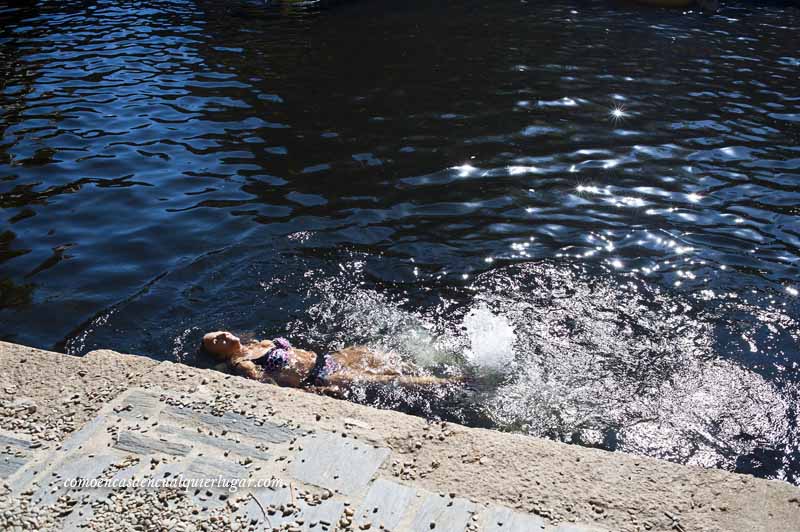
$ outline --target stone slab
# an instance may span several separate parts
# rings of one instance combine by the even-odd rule
[[[31,484],[47,467],[51,460],[38,461],[32,459],[24,464],[7,477],[0,478],[13,493],[18,493],[23,491],[28,488]],[[48,458],[55,456],[55,453],[52,452],[47,454]]]
[[[260,490],[254,490],[253,495],[266,510],[271,505],[278,506],[287,504],[292,501],[292,497],[289,486],[281,488],[267,488]],[[248,513],[254,518],[262,516],[257,504],[251,499],[246,508]],[[253,503],[254,507],[248,505]],[[272,520],[271,515],[269,520]]]
[[[85,531],[89,529],[85,527],[94,515],[94,509],[91,505],[98,497],[97,489],[90,492],[78,502],[60,524],[62,532],[70,532]]]
[[[27,462],[26,458],[22,456],[0,453],[0,479],[4,479],[8,478],[23,466]]]
[[[321,530],[334,530],[336,525],[344,511],[344,503],[340,501],[332,499],[328,499],[317,505],[313,506],[309,506],[301,503],[302,510],[301,515],[305,522],[309,525],[309,530],[313,530],[310,525],[316,522]],[[330,526],[326,525],[330,522]]]
[[[415,490],[402,484],[379,478],[372,483],[366,496],[356,511],[354,521],[357,527],[366,526],[368,522],[371,528],[382,528],[388,530],[395,530],[398,526],[409,507],[415,499]]]
[[[62,532],[85,532],[90,529],[86,526],[94,515],[94,510],[92,506],[86,505],[74,509],[64,520],[61,524],[61,528]]]
[[[53,505],[60,496],[73,489],[64,485],[65,481],[76,479],[92,480],[98,478],[110,465],[119,460],[119,456],[108,454],[90,455],[76,456],[69,460],[65,460],[58,468],[39,479],[39,486],[32,499],[37,505],[46,506]]]
[[[4,480],[9,478],[26,464],[30,459],[33,452],[33,445],[30,441],[23,439],[4,433],[0,433],[0,480]]]
[[[208,434],[190,431],[170,424],[162,423],[157,428],[157,433],[165,435],[169,439],[177,441],[190,441],[197,443],[216,449],[223,452],[227,451],[239,456],[263,460],[268,460],[270,456],[268,452],[258,449],[253,446],[234,441],[223,436],[212,436]]]
[[[117,449],[141,455],[158,454],[178,455],[182,456],[188,454],[191,450],[191,446],[180,443],[176,441],[169,441],[165,438],[158,439],[128,431],[121,431],[112,447]]]
[[[376,447],[350,438],[346,438],[329,433],[308,435],[297,442],[303,448],[289,468],[289,475],[306,483],[326,488],[333,491],[349,495],[361,494],[390,453],[389,449]]]
[[[32,449],[32,442],[25,440],[12,436],[0,433],[0,452],[4,449],[10,448],[12,450],[27,450]]]
[[[20,492],[29,487],[40,478],[49,470],[54,470],[60,467],[67,457],[75,450],[81,450],[106,426],[107,420],[104,415],[98,415],[64,441],[60,447],[54,450],[45,451],[33,460],[28,461],[18,468],[8,477],[3,477],[9,479],[8,486],[12,492]],[[19,438],[8,438],[9,443]]]
[[[181,473],[185,478],[192,479],[196,479],[215,478],[220,477],[224,479],[247,479],[249,475],[248,469],[232,460],[216,459],[211,457],[201,456],[197,456],[188,461],[185,465],[185,470]]]
[[[316,505],[312,506],[298,498],[293,498],[290,489],[286,488],[255,490],[252,495],[258,499],[258,503],[251,499],[238,510],[260,526],[268,525],[270,531],[295,522],[299,519],[303,520],[302,530],[312,532],[317,531],[334,530],[344,510],[344,502],[333,499],[328,499]],[[288,504],[293,501],[300,511],[284,517],[280,511],[270,514],[270,506],[277,507]],[[266,522],[260,507],[266,511]]]
[[[243,435],[257,442],[282,443],[287,442],[296,436],[293,430],[284,426],[267,422],[261,423],[240,414],[230,412],[220,416],[195,411],[189,408],[182,408],[166,406],[161,415],[186,428],[192,428],[198,426],[206,427],[212,431],[218,433],[226,431]]]
[[[218,458],[206,456],[190,456],[162,462],[153,470],[143,469],[127,474],[131,476],[144,477],[149,476],[153,479],[169,479],[179,477],[190,483],[187,487],[194,505],[202,511],[219,507],[225,504],[226,499],[236,493],[225,486],[223,482],[239,483],[250,476],[248,469],[231,459]],[[213,481],[214,485],[201,485],[196,482]]]
[[[62,455],[81,448],[103,428],[107,423],[107,418],[103,415],[98,415],[64,441],[59,451]]]
[[[477,509],[476,505],[465,499],[439,495],[427,492],[420,507],[416,510],[409,530],[418,531],[424,531],[435,530],[435,532],[465,532],[466,528]]]
[[[141,460],[137,463],[117,470],[111,478],[118,483],[123,483],[135,478],[143,478],[150,470],[150,463],[145,460]]]

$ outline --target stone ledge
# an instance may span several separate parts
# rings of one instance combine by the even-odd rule
[[[680,530],[796,532],[800,517],[800,489],[783,482],[765,480],[721,471],[682,466],[648,458],[572,446],[525,436],[437,423],[395,412],[379,410],[296,390],[261,384],[213,371],[101,350],[81,359],[0,342],[0,397],[3,401],[0,427],[24,440],[44,443],[36,452],[51,452],[74,431],[58,431],[57,417],[72,416],[76,429],[85,425],[118,395],[133,387],[170,394],[189,406],[234,419],[257,418],[298,434],[325,432],[387,450],[377,475],[423,493],[450,494],[483,512],[480,525],[492,531],[499,521],[543,523],[549,529],[568,530],[571,522],[579,530],[666,531]],[[116,423],[136,424],[141,416],[105,410],[106,415]],[[17,411],[4,407],[11,403],[35,405],[35,414],[25,414],[28,424],[21,423]],[[138,398],[132,404],[145,408],[150,403]],[[254,448],[255,442],[243,443],[241,449]],[[286,451],[270,449],[263,457]],[[186,444],[205,444],[207,437]],[[290,474],[291,463],[278,473]],[[77,402],[68,402],[77,393]]]

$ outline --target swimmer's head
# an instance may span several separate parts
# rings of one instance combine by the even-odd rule
[[[242,354],[242,346],[241,341],[238,337],[227,331],[216,331],[204,335],[202,342],[203,348],[211,354],[220,359],[227,360],[237,357]]]

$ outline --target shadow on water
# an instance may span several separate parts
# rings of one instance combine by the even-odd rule
[[[80,355],[99,346],[207,366],[195,351],[202,332],[220,327],[259,337],[289,336],[295,344],[321,351],[357,343],[399,353],[428,372],[466,376],[468,386],[436,393],[406,394],[393,389],[357,391],[351,399],[381,407],[589,445],[798,481],[798,285],[800,257],[800,171],[799,13],[775,4],[727,4],[715,16],[610,3],[428,2],[347,2],[332,10],[318,5],[174,0],[147,4],[77,1],[28,4],[0,2],[0,224],[0,337]]]

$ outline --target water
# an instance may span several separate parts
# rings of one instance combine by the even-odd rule
[[[588,445],[800,482],[798,364],[800,360],[800,10],[778,3],[728,3],[718,14],[657,10],[619,2],[348,2],[322,9],[301,5],[266,8],[256,3],[175,0],[148,4],[116,1],[0,2],[0,338],[80,354],[101,346],[207,366],[195,350],[202,332],[220,327],[255,336],[289,335],[298,345],[323,350],[361,342],[405,356],[434,374],[465,375],[470,385],[434,394],[358,389],[352,399],[385,407]]]

